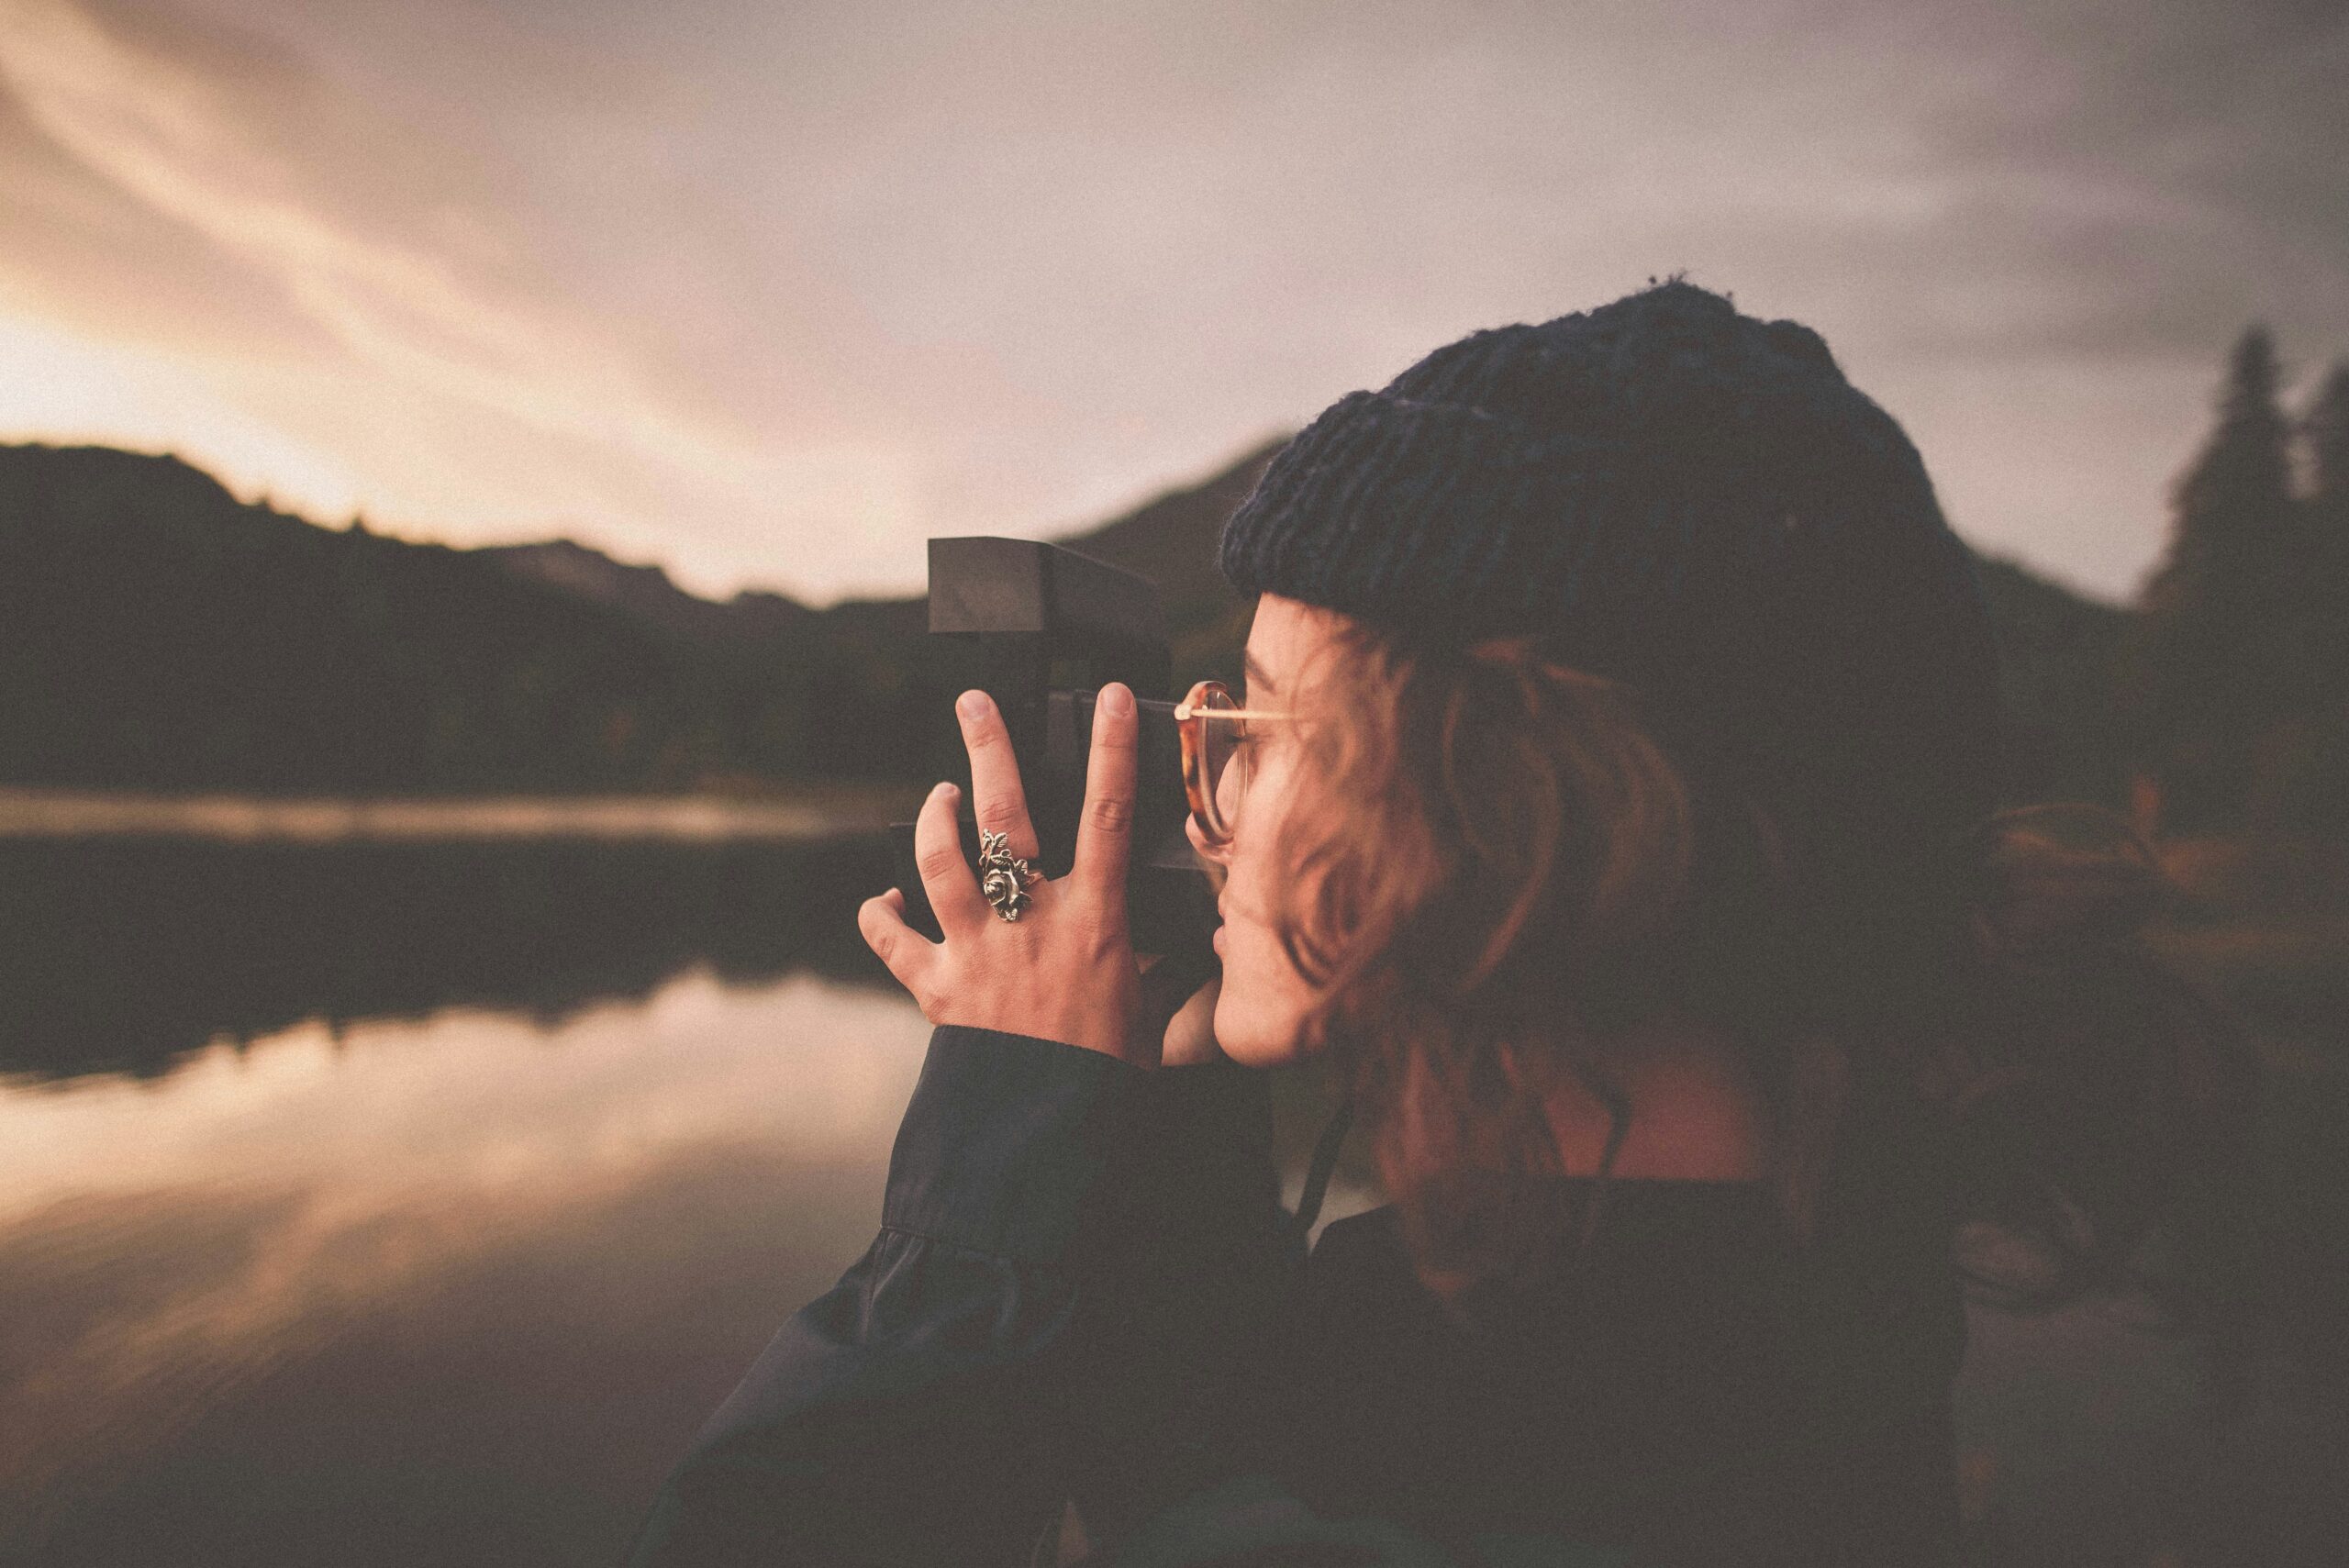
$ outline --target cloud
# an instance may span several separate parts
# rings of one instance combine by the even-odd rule
[[[526,300],[484,298],[443,252],[354,232],[315,206],[239,116],[229,88],[313,97],[311,83],[286,67],[207,79],[126,42],[69,5],[31,6],[19,13],[6,61],[6,77],[23,114],[69,154],[117,187],[278,284],[291,303],[362,363],[424,390],[541,428],[680,450],[711,462],[737,461],[700,430],[683,428],[637,383],[625,361]]]
[[[496,0],[278,6],[261,0],[0,0],[12,18],[0,69],[20,120],[0,119],[0,193],[40,186],[50,231],[0,243],[0,309],[185,369],[187,403],[210,395],[315,457],[377,515],[465,539],[573,527],[714,585],[757,578],[820,594],[913,580],[924,532],[1028,531],[1081,520],[1219,459],[1472,328],[1588,306],[1678,267],[1755,309],[1819,325],[1862,384],[1913,425],[1962,528],[2115,594],[2160,546],[2164,485],[2192,443],[2225,344],[2254,317],[2316,357],[2349,345],[2349,289],[2343,22],[2325,6],[2190,0],[2042,6],[1801,0],[1657,0],[1649,6],[1072,6],[700,4],[661,7]],[[231,478],[284,486],[276,467],[251,456]]]
[[[67,273],[72,239],[127,275],[106,290],[67,281],[68,311],[86,326],[92,364],[139,338],[168,340],[205,384],[262,419],[354,455],[358,473],[407,471],[390,494],[479,515],[466,495],[507,467],[507,482],[489,489],[536,528],[552,508],[661,519],[666,511],[872,507],[896,484],[891,455],[822,438],[796,448],[768,441],[709,409],[684,409],[645,373],[621,336],[600,331],[559,284],[507,256],[495,227],[470,224],[461,204],[392,206],[358,221],[324,175],[369,165],[372,147],[413,147],[415,128],[371,119],[287,52],[245,35],[206,33],[206,48],[158,50],[191,36],[185,17],[158,28],[154,12],[128,28],[64,3],[17,5],[0,66],[17,131],[37,130],[43,144],[16,166],[47,165],[53,217],[46,254],[11,258],[38,278]],[[143,310],[116,316],[128,285],[156,274],[183,286],[206,270],[245,303],[246,324],[232,339]],[[395,449],[367,439],[362,426],[400,434]],[[125,239],[160,241],[139,265]],[[649,531],[639,547],[686,542]],[[462,148],[442,145],[439,156],[462,164]]]

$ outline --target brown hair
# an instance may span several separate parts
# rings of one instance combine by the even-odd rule
[[[1299,898],[1280,927],[1291,958],[1327,996],[1322,1021],[1426,1283],[1449,1303],[1550,1263],[1564,1239],[1530,1179],[1560,1169],[1547,1105],[1569,1083],[1609,1106],[1619,1140],[1630,1114],[1613,1076],[1627,1033],[1666,1012],[1721,1028],[1737,1041],[1770,1119],[1772,1167],[1785,1217],[1797,1237],[1815,1235],[1831,1167],[1876,1163],[1840,1186],[1831,1224],[1907,1228],[1916,1213],[1867,1215],[1887,1170],[1930,1210],[1940,1195],[1915,1133],[1920,1113],[1941,1127],[1986,1103],[1982,1087],[2001,1067],[1987,1041],[2049,1038],[2033,1013],[2048,984],[2070,985],[2116,1029],[2131,1028],[2111,987],[2142,983],[2143,887],[2108,866],[2089,877],[2056,873],[2045,816],[1998,818],[1965,841],[1870,840],[1819,800],[1768,800],[1714,770],[1629,687],[1558,662],[1524,638],[1461,648],[1419,645],[1349,622],[1298,688],[1306,764],[1283,833]],[[2083,1056],[2058,1073],[2061,1043],[2041,1052],[2035,1071],[2056,1117],[2122,1090]],[[2137,1082],[2185,1083],[2210,1062],[2187,1025],[2130,1062]],[[2168,1089],[2158,1140],[2188,1136],[2198,1115]],[[1998,1179],[1950,1171],[1950,1185],[1979,1197]],[[2117,972],[2075,962],[2104,950],[2132,954]],[[1965,1152],[1997,1160],[1996,1140],[1976,1138]],[[2126,1147],[2134,1170],[2151,1143]]]
[[[1628,1114],[1609,1071],[1610,1042],[1683,996],[1688,968],[1689,912],[1699,873],[1700,804],[1620,684],[1551,662],[1528,639],[1496,640],[1467,649],[1412,648],[1356,625],[1347,627],[1301,684],[1302,742],[1309,751],[1282,848],[1302,896],[1280,928],[1291,957],[1329,997],[1323,1022],[1370,1132],[1380,1174],[1399,1205],[1423,1278],[1448,1299],[1543,1262],[1553,1240],[1523,1178],[1558,1170],[1557,1144],[1545,1107],[1567,1082],[1608,1105],[1620,1129]]]

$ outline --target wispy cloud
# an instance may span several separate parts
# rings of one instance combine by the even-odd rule
[[[419,406],[537,440],[541,463],[569,450],[604,474],[604,495],[632,493],[647,523],[662,521],[663,498],[690,511],[718,504],[790,513],[791,504],[870,511],[895,484],[891,456],[818,444],[796,450],[707,411],[699,418],[666,401],[620,340],[573,309],[556,280],[542,295],[484,285],[469,275],[463,254],[429,242],[461,226],[461,213],[422,214],[412,239],[389,221],[364,231],[313,196],[318,170],[300,166],[301,149],[272,141],[271,111],[317,105],[328,89],[267,47],[215,48],[195,62],[161,54],[66,0],[21,0],[11,6],[0,76],[23,117],[72,164],[191,239],[242,265],[255,286],[323,337],[333,351],[289,366],[213,344],[203,378],[216,397],[272,371],[364,407]],[[41,345],[50,418],[77,414],[94,428],[92,395],[161,381],[136,317],[87,330],[78,356],[52,332]],[[251,417],[206,420],[228,450],[295,495],[337,489],[361,500],[364,483],[318,484],[333,462],[286,462],[300,436],[274,437]],[[385,122],[359,130],[392,143],[416,137],[417,128]],[[566,486],[514,520],[542,528]],[[150,428],[153,398],[132,397],[117,412]],[[440,453],[417,452],[414,466],[428,472]],[[670,542],[656,529],[636,542],[652,548]],[[462,160],[466,150],[450,142],[440,155]],[[256,69],[223,71],[224,60]]]
[[[2349,350],[2348,24],[2329,6],[2210,0],[1955,6],[1896,0],[1656,0],[1652,6],[1373,7],[1285,3],[996,8],[952,3],[581,6],[543,0],[0,0],[0,195],[39,207],[42,233],[0,237],[0,310],[57,362],[86,350],[80,403],[32,387],[0,388],[0,429],[148,437],[166,406],[228,410],[184,442],[243,483],[469,539],[570,526],[715,584],[756,578],[820,593],[913,578],[922,533],[1067,524],[1222,457],[1472,327],[1586,307],[1674,268],[1825,331],[1858,380],[1913,427],[1963,531],[2111,593],[2126,592],[2161,543],[2164,486],[2193,441],[2227,340],[2256,317],[2308,361]],[[90,418],[91,397],[135,358],[147,416]]]

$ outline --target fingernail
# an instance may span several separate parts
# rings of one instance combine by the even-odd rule
[[[950,781],[942,781],[934,786],[931,795],[933,799],[951,799],[958,793],[955,785]]]
[[[1100,703],[1104,711],[1111,716],[1122,717],[1132,712],[1133,699],[1130,691],[1122,684],[1113,684],[1103,688],[1100,694]]]
[[[985,716],[988,700],[983,693],[974,690],[963,694],[956,703],[957,711],[964,719],[976,721]]]

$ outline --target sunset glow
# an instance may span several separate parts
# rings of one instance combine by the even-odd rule
[[[2162,542],[2165,489],[2200,431],[2226,344],[2261,318],[2305,371],[2349,350],[2348,25],[2280,5],[1970,8],[1692,0],[1634,8],[1454,6],[1416,14],[1289,5],[1097,7],[555,6],[537,0],[291,6],[257,0],[0,0],[0,437],[172,450],[311,516],[467,543],[569,533],[715,592],[756,583],[814,598],[918,583],[924,534],[1072,527],[1199,473],[1471,328],[1589,307],[1669,271],[1821,328],[1854,378],[1911,428],[1961,533],[2107,596],[2132,593]]]

